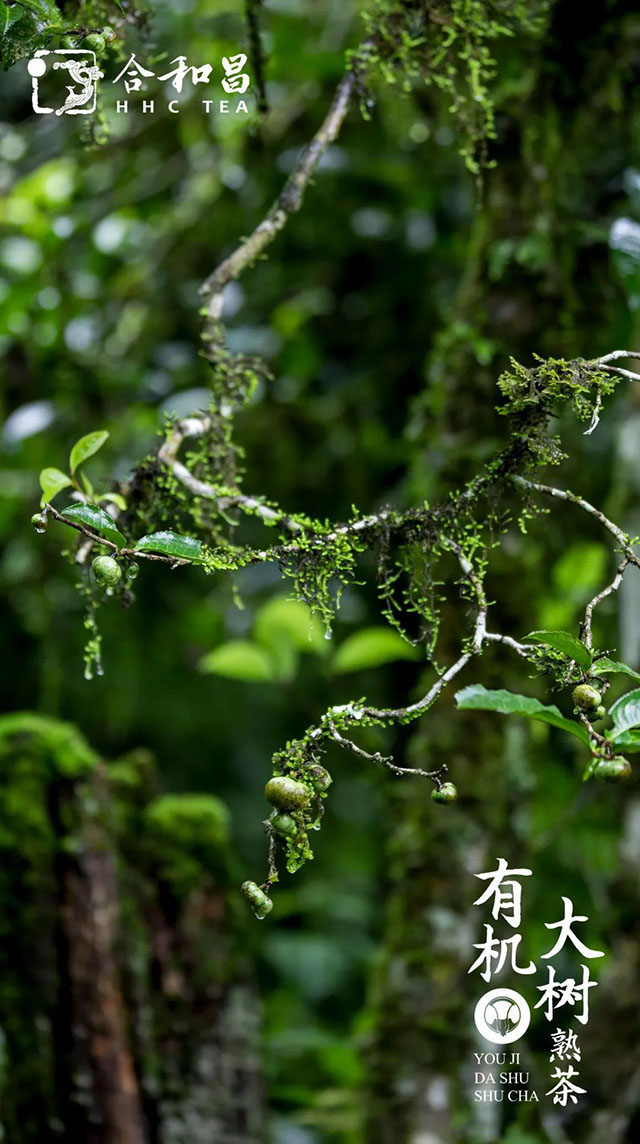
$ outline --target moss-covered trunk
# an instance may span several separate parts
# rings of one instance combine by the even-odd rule
[[[115,850],[101,819],[105,817],[107,792],[98,768],[93,769],[88,793],[102,806],[102,817],[86,819],[77,803],[78,794],[72,783],[53,783],[50,789],[50,816],[58,844],[54,866],[56,890],[56,940],[58,980],[56,1015],[53,1025],[56,1085],[62,1119],[66,1129],[79,1144],[144,1144],[145,1134],[139,1086],[127,1037],[125,1008],[115,953],[119,921]],[[70,845],[67,823],[75,818],[77,823],[73,833],[74,845]]]
[[[0,786],[4,813],[0,835],[0,894],[2,925],[0,1019],[4,1048],[0,1092],[0,1122],[7,1144],[45,1144],[60,1140],[83,1144],[237,1144],[262,1140],[263,1117],[256,1000],[246,982],[246,964],[236,941],[237,923],[227,897],[228,844],[226,810],[217,800],[204,796],[157,796],[152,762],[141,752],[107,766],[99,760],[72,727],[25,713],[0,720]]]

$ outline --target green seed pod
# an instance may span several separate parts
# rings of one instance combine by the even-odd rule
[[[264,919],[273,908],[273,902],[267,895],[263,895],[264,899],[263,903],[261,905],[253,907],[254,916],[260,920]]]
[[[70,50],[75,48],[77,43],[77,37],[70,35],[64,35],[61,40],[61,48],[63,49]]]
[[[314,764],[308,768],[307,773],[309,780],[317,791],[327,791],[333,780],[329,771],[321,765]]]
[[[265,787],[265,797],[270,804],[280,810],[286,811],[297,810],[305,806],[309,800],[309,795],[303,784],[287,776],[276,776],[269,780]]]
[[[107,25],[103,27],[101,31],[101,35],[106,39],[111,39],[114,35],[114,31],[113,27]]]
[[[140,571],[140,567],[138,563],[132,561],[127,565],[126,570],[126,579],[129,581],[136,579]]]
[[[604,718],[607,714],[607,709],[601,704],[595,711],[594,715],[591,717],[594,719],[600,719]]]
[[[283,813],[274,813],[269,820],[272,828],[279,834],[285,837],[291,836],[297,833],[298,828],[296,823],[290,815]]]
[[[266,898],[265,894],[255,882],[251,881],[245,881],[241,887],[241,892],[253,906],[259,906],[263,905]]]
[[[596,765],[593,773],[596,778],[608,782],[620,782],[626,780],[631,776],[632,770],[631,766],[627,759],[623,756],[614,756],[613,758],[600,760]]]
[[[96,581],[99,585],[107,587],[115,587],[120,581],[122,577],[122,571],[116,560],[108,556],[97,556],[92,562],[92,567]]]
[[[458,796],[457,789],[454,784],[450,782],[446,782],[439,787],[434,789],[431,793],[431,800],[437,803],[448,804],[455,802]]]
[[[582,710],[588,711],[597,708],[601,705],[602,697],[601,692],[596,688],[589,684],[580,684],[573,689],[572,698],[575,706]]]
[[[44,513],[36,513],[31,518],[31,522],[37,533],[42,534],[45,532],[48,526],[48,519]]]
[[[99,34],[91,33],[84,38],[81,45],[83,49],[92,50],[97,54],[101,54],[105,49],[106,44],[103,36]]]
[[[241,887],[241,892],[249,902],[256,917],[261,920],[273,909],[273,902],[255,882],[251,881],[245,881]]]

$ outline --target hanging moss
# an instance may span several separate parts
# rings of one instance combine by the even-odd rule
[[[419,83],[432,87],[442,94],[460,140],[460,150],[469,170],[477,175],[488,163],[488,143],[496,137],[494,87],[498,68],[495,52],[497,41],[517,34],[537,38],[544,31],[552,0],[519,0],[511,4],[498,0],[452,0],[448,3],[431,3],[424,0],[408,3],[398,0],[374,0],[362,14],[369,38],[355,56],[356,63],[368,77],[380,73],[387,82],[409,93]]]

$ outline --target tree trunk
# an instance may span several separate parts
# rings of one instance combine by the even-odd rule
[[[234,916],[228,904],[226,808],[209,796],[156,796],[153,764],[143,752],[104,766],[71,726],[25,713],[0,719],[0,798],[5,809],[0,834],[0,1028],[4,1035],[3,1069],[0,1078],[0,1134],[7,1144],[189,1144],[257,1144],[263,1139],[263,1093],[258,1053],[259,1013]]]
[[[115,950],[119,923],[118,898],[113,845],[97,816],[85,820],[74,803],[76,796],[72,786],[61,783],[51,789],[51,818],[59,843],[55,869],[58,894],[58,916],[57,935],[59,1000],[54,1028],[59,1040],[56,1056],[58,1089],[68,1131],[79,1144],[145,1144],[146,1138],[138,1082],[127,1038],[126,1020]],[[91,793],[104,819],[106,808],[105,783],[97,768],[92,772]],[[79,818],[72,851],[64,845],[66,832],[64,824],[71,816]]]

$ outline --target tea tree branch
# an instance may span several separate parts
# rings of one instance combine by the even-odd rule
[[[521,476],[516,475],[512,478],[519,487],[542,493],[549,496],[574,504],[598,520],[603,526],[617,541],[628,562],[640,567],[640,558],[635,554],[631,537],[612,521],[600,510],[578,495],[566,490],[528,480]]]
[[[353,62],[348,68],[335,93],[332,103],[322,124],[301,156],[293,172],[278,198],[250,236],[243,241],[232,253],[219,264],[206,280],[201,289],[205,302],[205,312],[208,326],[215,334],[215,324],[221,320],[224,288],[230,281],[238,279],[245,269],[256,261],[284,227],[289,216],[300,209],[306,189],[323,154],[339,133],[346,115],[356,84],[356,67]]]
[[[79,547],[76,554],[76,562],[83,562],[86,558],[85,553],[89,552],[94,544],[108,548],[113,555],[156,561],[168,564],[173,568],[184,566],[191,564],[190,560],[148,552],[141,551],[134,546],[130,547],[120,547],[114,542],[83,525],[69,520],[60,514],[51,504],[47,503],[45,507],[47,513],[55,520],[78,532],[86,538],[84,544]],[[82,560],[77,559],[81,556]]]
[[[492,642],[501,643],[509,647],[522,657],[530,660],[531,656],[531,646],[528,647],[508,635],[497,633],[484,632],[484,640]]]
[[[625,556],[618,566],[616,574],[611,583],[594,596],[586,606],[582,635],[583,641],[589,650],[593,650],[592,620],[595,608],[605,599],[617,591],[621,586],[625,570],[630,562],[629,558]]]
[[[601,368],[605,370],[627,378],[634,381],[640,381],[640,374],[615,365],[611,365],[611,362],[626,358],[640,360],[640,352],[634,351],[616,350],[596,360]]]
[[[174,424],[159,449],[157,455],[158,461],[169,468],[177,480],[194,496],[213,501],[220,512],[234,508],[239,508],[247,514],[259,517],[268,525],[279,524],[293,532],[301,532],[301,525],[283,512],[273,509],[259,498],[236,492],[229,492],[197,478],[178,458],[179,449],[186,439],[201,437],[211,428],[212,418],[203,414],[201,417],[190,417]]]

